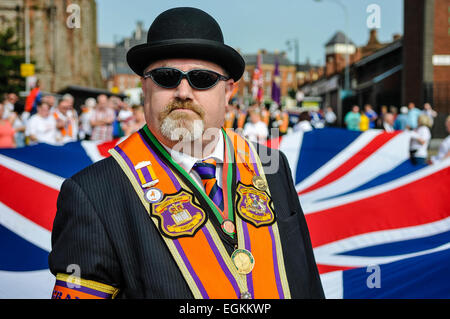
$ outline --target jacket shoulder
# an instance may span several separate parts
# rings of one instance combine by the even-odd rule
[[[128,178],[125,175],[117,162],[112,157],[108,157],[92,164],[88,166],[72,176],[70,180],[78,185],[88,194],[96,194],[106,192],[111,192],[119,188],[123,188],[124,186],[129,184]]]
[[[109,176],[109,178],[116,176],[117,172],[121,172],[120,166],[117,163],[112,157],[108,157],[94,163],[86,167],[73,175],[71,179],[75,181],[82,181],[86,179],[89,179],[93,177],[98,177]]]

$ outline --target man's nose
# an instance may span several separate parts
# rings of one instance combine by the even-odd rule
[[[186,78],[183,78],[178,86],[175,91],[175,97],[180,99],[182,100],[191,99],[192,101],[193,97],[193,90],[188,81]]]

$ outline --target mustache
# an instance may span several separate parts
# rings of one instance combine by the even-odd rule
[[[190,110],[198,114],[201,119],[203,120],[205,115],[205,110],[204,112],[203,108],[189,100],[181,100],[177,99],[169,103],[163,111],[161,112],[160,117],[163,118],[167,117],[172,111],[179,109],[185,109]]]

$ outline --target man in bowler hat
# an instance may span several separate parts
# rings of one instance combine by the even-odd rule
[[[109,151],[111,156],[88,167],[65,181],[60,192],[52,234],[52,250],[49,256],[50,271],[57,277],[52,298],[245,298],[323,298],[324,294],[315,262],[307,226],[293,183],[287,159],[282,153],[248,141],[234,133],[223,129],[226,108],[235,84],[244,73],[245,63],[240,54],[224,43],[222,32],[216,20],[204,11],[195,8],[181,7],[168,10],[160,14],[149,27],[147,43],[130,48],[126,58],[130,68],[141,77],[143,91],[146,126]]]

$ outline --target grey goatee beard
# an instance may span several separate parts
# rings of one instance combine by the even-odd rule
[[[191,142],[201,138],[204,132],[204,119],[205,113],[201,107],[187,100],[175,100],[169,104],[163,112],[159,116],[161,134],[170,141],[178,142]],[[195,113],[177,112],[176,109],[185,109],[193,111]]]

